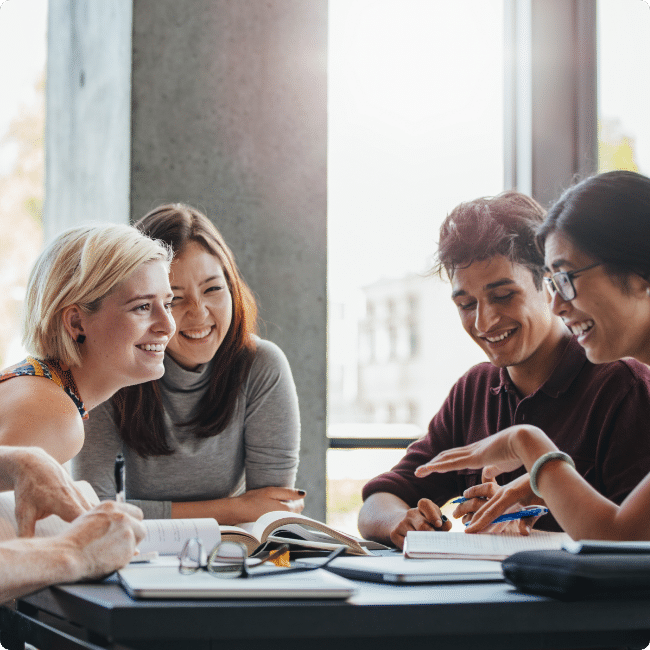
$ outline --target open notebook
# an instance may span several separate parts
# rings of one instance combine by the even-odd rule
[[[405,557],[419,559],[445,558],[497,560],[502,560],[518,551],[531,550],[561,549],[564,543],[572,539],[565,533],[561,533],[533,530],[529,536],[514,534],[467,534],[460,532],[408,531],[405,539],[404,550]]]

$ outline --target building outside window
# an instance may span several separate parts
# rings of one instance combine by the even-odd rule
[[[359,340],[356,356],[347,366],[357,389],[342,409],[333,407],[344,402],[329,383],[328,416],[330,438],[415,438],[422,434],[456,378],[483,357],[460,327],[448,285],[428,276],[440,223],[456,204],[471,197],[496,194],[503,190],[504,9],[502,0],[443,2],[427,0],[330,0],[329,45],[328,288],[329,302],[351,304],[350,311],[363,314],[355,325],[344,330],[332,320],[336,312],[330,311],[330,331],[336,330],[342,338],[329,337],[328,357],[340,358],[339,346],[355,353],[345,340]],[[403,455],[403,449],[329,449],[328,454],[328,522],[355,532],[361,486],[374,475],[392,466]]]
[[[459,202],[504,190],[504,138],[504,4],[501,0],[445,2],[418,1],[330,0],[328,251],[330,300],[373,303],[413,301],[405,322],[396,308],[392,327],[408,331],[409,354],[391,357],[360,355],[355,362],[356,396],[347,395],[351,404],[363,403],[364,409],[347,409],[359,417],[344,419],[332,407],[335,397],[329,389],[329,434],[334,442],[340,437],[377,439],[421,435],[457,378],[472,365],[485,359],[461,328],[444,282],[426,276],[437,241],[437,229],[448,212]],[[598,171],[624,168],[650,175],[650,36],[650,6],[643,0],[597,0],[597,87]],[[391,467],[405,453],[400,449],[344,449],[331,447],[327,457],[329,522],[354,532],[362,485],[371,477]],[[367,312],[356,327],[342,334],[352,339],[376,328],[386,330],[380,315]],[[342,343],[330,337],[330,355]]]

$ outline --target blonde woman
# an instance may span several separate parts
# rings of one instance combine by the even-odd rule
[[[78,453],[84,442],[83,420],[92,408],[107,399],[122,387],[159,378],[163,375],[164,350],[176,328],[170,312],[172,296],[168,276],[171,255],[167,247],[145,236],[129,225],[85,225],[71,229],[58,236],[40,255],[30,275],[24,312],[23,344],[31,356],[0,373],[0,445],[41,447],[62,464]]]

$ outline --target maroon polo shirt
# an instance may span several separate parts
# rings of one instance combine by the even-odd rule
[[[618,504],[650,471],[650,368],[632,359],[596,365],[588,361],[581,346],[571,337],[558,364],[546,382],[530,395],[520,399],[505,369],[499,369],[489,363],[482,363],[469,370],[453,387],[442,407],[432,420],[426,435],[409,446],[404,457],[395,467],[368,482],[363,489],[363,500],[378,492],[392,493],[414,508],[420,498],[429,498],[440,506],[481,481],[481,470],[465,470],[416,478],[413,471],[443,450],[470,444],[515,424],[530,424],[541,428],[560,449],[572,457],[580,474],[601,493]],[[537,521],[536,529],[560,530],[550,514]],[[498,477],[498,482],[503,485],[525,472],[524,467]]]

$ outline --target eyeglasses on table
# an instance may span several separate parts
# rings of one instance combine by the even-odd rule
[[[204,548],[200,537],[187,539],[179,556],[179,572],[184,575],[191,575],[200,570],[205,570],[214,577],[227,579],[240,578],[252,578],[270,576],[277,576],[323,568],[346,550],[344,546],[339,547],[323,558],[322,562],[305,566],[278,569],[260,572],[251,569],[282,556],[290,547],[286,544],[271,552],[252,567],[247,566],[247,549],[242,543],[227,541],[217,544],[208,555],[204,563]]]

